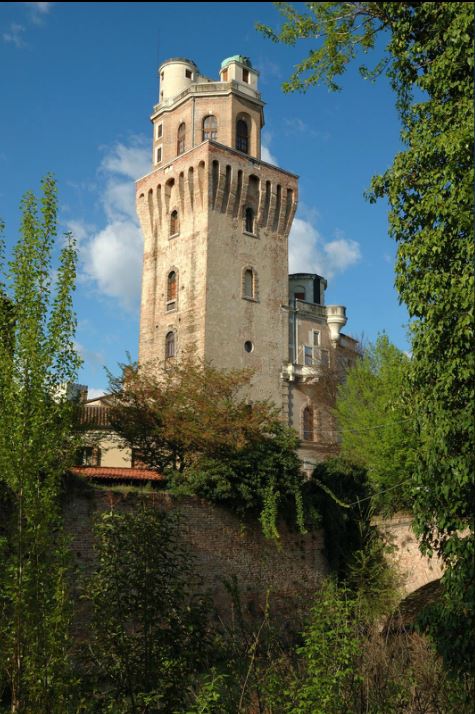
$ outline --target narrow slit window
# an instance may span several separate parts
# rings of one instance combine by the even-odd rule
[[[176,351],[175,332],[171,331],[167,333],[165,340],[165,357],[167,360],[175,357]]]
[[[176,309],[177,293],[177,275],[175,271],[169,273],[167,280],[167,297],[166,306],[167,312]]]
[[[244,153],[248,153],[249,149],[249,131],[247,122],[242,119],[238,119],[236,126],[236,149]]]
[[[246,269],[244,272],[244,276],[243,293],[246,298],[254,299],[255,295],[254,286],[254,275],[252,269]]]
[[[184,153],[185,149],[186,127],[185,123],[180,123],[177,134],[177,155]]]
[[[245,231],[248,233],[254,234],[254,229],[255,221],[254,212],[252,208],[248,207],[245,210]]]
[[[306,441],[314,441],[314,416],[312,407],[306,406],[303,412],[303,439]]]
[[[175,210],[171,212],[170,219],[170,237],[174,236],[178,234],[180,229],[178,212],[179,211]]]

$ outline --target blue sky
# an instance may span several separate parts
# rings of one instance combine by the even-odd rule
[[[408,350],[406,309],[400,305],[393,286],[395,245],[387,233],[387,204],[370,205],[363,197],[372,175],[385,171],[399,147],[399,124],[394,105],[394,97],[384,77],[373,84],[361,79],[355,64],[342,79],[342,92],[332,93],[323,87],[301,94],[283,95],[280,85],[310,46],[283,47],[266,40],[254,29],[257,21],[277,27],[279,16],[271,3],[7,3],[0,4],[0,86],[2,101],[0,116],[0,215],[7,222],[6,243],[13,245],[17,236],[21,195],[28,189],[38,192],[41,176],[53,171],[59,184],[61,229],[73,231],[79,243],[79,279],[75,302],[78,319],[77,343],[85,362],[79,380],[89,386],[93,395],[107,386],[104,365],[117,372],[117,364],[137,355],[142,241],[134,210],[134,180],[151,170],[151,135],[150,112],[158,97],[157,66],[167,58],[182,55],[195,61],[204,75],[217,78],[221,60],[235,53],[248,55],[260,73],[260,90],[265,103],[264,158],[300,176],[300,202],[290,241],[290,270],[316,272],[328,277],[327,303],[347,305],[348,323],[344,332],[372,342],[383,329],[397,346]],[[371,65],[377,54],[364,60]]]

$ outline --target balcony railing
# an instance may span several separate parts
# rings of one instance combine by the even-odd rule
[[[290,381],[312,382],[317,381],[328,372],[330,365],[330,357],[329,350],[324,348],[314,347],[312,356],[306,355],[303,350],[304,346],[301,346],[301,353],[299,349],[298,363],[288,363],[283,372],[283,378]]]
[[[228,92],[231,88],[239,91],[244,94],[248,95],[260,100],[260,93],[256,90],[242,83],[232,79],[230,82],[203,82],[192,84],[176,96],[171,97],[156,104],[153,108],[154,112],[166,106],[169,106],[179,101],[189,94],[224,93]]]
[[[325,306],[296,299],[295,303],[295,307],[297,311],[307,313],[314,317],[326,319],[327,313],[327,309]]]

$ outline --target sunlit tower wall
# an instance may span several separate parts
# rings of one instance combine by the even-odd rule
[[[188,350],[222,368],[253,368],[252,396],[256,399],[269,398],[287,414],[288,384],[282,377],[283,365],[288,363],[288,237],[297,204],[297,176],[261,161],[261,131],[264,124],[263,102],[258,89],[258,74],[247,57],[236,55],[223,61],[217,81],[201,75],[195,63],[183,58],[173,58],[163,63],[159,70],[159,98],[151,117],[153,128],[153,170],[136,183],[137,209],[144,237],[144,254],[139,347],[140,364],[181,358]]]

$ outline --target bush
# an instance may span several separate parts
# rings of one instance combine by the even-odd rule
[[[87,587],[87,597],[91,600],[93,612],[89,668],[95,682],[95,698],[102,712],[108,703],[114,703],[112,711],[174,712],[181,701],[187,685],[206,663],[209,650],[207,630],[208,610],[205,598],[196,594],[197,583],[192,574],[190,557],[179,539],[179,523],[175,515],[161,512],[155,507],[142,504],[130,513],[109,512],[102,516],[96,527],[98,566]]]
[[[304,532],[304,523],[302,503],[302,491],[304,479],[301,473],[301,465],[296,452],[298,441],[294,432],[278,422],[271,425],[267,434],[240,449],[231,452],[219,459],[202,456],[184,473],[175,472],[171,474],[169,482],[172,489],[178,493],[194,494],[215,503],[225,505],[242,517],[259,517],[265,537],[279,539],[277,522],[279,517],[285,518],[290,526],[298,527],[300,531]]]

